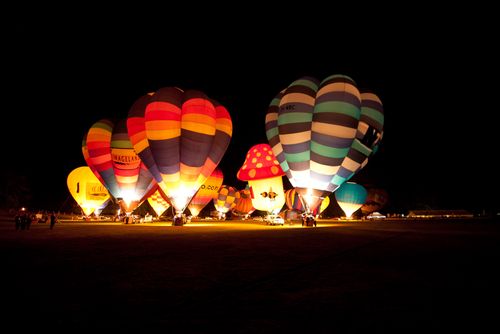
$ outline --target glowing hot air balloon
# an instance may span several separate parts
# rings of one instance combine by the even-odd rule
[[[71,194],[86,216],[90,215],[97,210],[107,204],[110,198],[109,192],[93,173],[90,168],[86,166],[82,166],[77,168],[70,172],[67,178],[67,185]],[[95,214],[100,214],[100,211]]]
[[[218,168],[216,168],[199,189],[195,195],[194,195],[189,204],[188,207],[193,217],[197,217],[202,209],[212,200],[217,197],[220,188],[223,182],[223,175],[222,171]]]
[[[305,211],[302,201],[299,197],[299,195],[294,188],[290,189],[285,192],[285,200],[287,207],[291,210],[295,210],[303,212]],[[313,211],[312,214],[315,215],[319,214],[322,212],[329,206],[330,202],[330,197],[326,196],[321,203],[319,207],[319,212]]]
[[[147,200],[150,205],[153,209],[157,215],[158,217],[162,215],[170,206],[170,205],[160,192],[160,190],[156,190],[152,195],[147,198]]]
[[[334,194],[337,201],[340,207],[345,213],[347,218],[351,218],[352,214],[359,209],[360,209],[365,202],[367,197],[367,190],[361,185],[357,184],[353,182],[345,182],[340,188],[336,190]]]
[[[239,216],[243,216],[243,219],[247,219],[255,209],[252,202],[251,194],[250,189],[243,189],[239,191],[240,195],[240,197],[236,205],[232,210],[234,214]]]
[[[143,96],[140,101],[135,104],[129,112],[128,129],[134,147],[147,167],[155,176],[156,180],[175,210],[177,215],[180,216],[194,195],[214,170],[222,158],[229,144],[232,133],[232,123],[228,111],[222,106],[199,91],[186,91],[173,87],[166,87],[158,90],[150,96]]]
[[[283,172],[271,148],[268,144],[259,144],[252,147],[248,152],[244,162],[237,174],[237,179],[248,182],[252,196],[252,203],[255,209],[268,212],[270,214],[277,214],[281,209],[285,202],[284,192],[282,178]]]
[[[111,194],[119,203],[124,212],[128,215],[143,201],[149,196],[155,185],[154,179],[135,152],[130,141],[126,128],[126,124],[124,120],[119,122],[115,125],[110,121],[105,119],[95,123],[88,132],[86,142],[90,161],[103,180],[106,187]]]
[[[224,185],[220,187],[217,197],[213,199],[214,206],[217,211],[219,215],[219,219],[225,218],[225,213],[232,209],[236,206],[238,202],[240,197],[240,193],[234,187]]]
[[[334,191],[354,174],[360,167],[367,155],[361,158],[355,156],[357,149],[351,150],[357,136],[364,140],[363,130],[370,134],[370,127],[360,127],[360,122],[362,103],[362,97],[353,80],[345,75],[332,75],[320,82],[313,78],[305,77],[295,81],[272,100],[266,116],[266,134],[273,151],[283,170],[303,201],[307,212],[312,213],[325,197]],[[380,120],[380,115],[372,117]]]

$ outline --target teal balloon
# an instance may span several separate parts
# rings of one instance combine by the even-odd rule
[[[345,213],[348,218],[363,205],[366,201],[368,193],[366,189],[361,185],[357,184],[353,182],[345,182],[336,190],[334,194],[338,204]]]

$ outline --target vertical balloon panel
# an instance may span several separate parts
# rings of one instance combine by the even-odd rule
[[[92,125],[87,134],[87,138],[86,142],[90,161],[93,166],[104,182],[104,184],[113,197],[119,196],[119,187],[115,177],[111,153],[111,138],[114,125],[110,120],[102,119]]]
[[[318,189],[324,189],[332,193],[346,180],[350,173],[346,166],[350,166],[351,162],[347,154],[355,138],[360,115],[360,109],[361,105],[360,94],[352,79],[343,75],[333,75],[323,80],[317,94],[312,125],[313,133],[311,164],[311,173],[316,183],[311,188]]]

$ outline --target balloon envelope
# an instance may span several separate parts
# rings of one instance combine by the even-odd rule
[[[255,209],[275,214],[279,212],[285,203],[284,191],[282,179],[283,172],[271,148],[268,144],[259,144],[252,147],[247,153],[246,158],[242,166],[237,173],[237,178],[243,181],[247,181],[250,189],[252,204]]]
[[[170,206],[170,205],[167,200],[163,197],[159,190],[156,190],[152,195],[147,198],[147,200],[150,205],[158,216],[161,216]]]
[[[94,167],[103,180],[106,187],[113,197],[118,200],[121,207],[126,213],[130,213],[149,196],[149,192],[154,189],[155,182],[152,176],[135,152],[128,136],[125,120],[119,121],[116,125],[109,120],[104,119],[95,123],[89,130],[86,140],[90,162]]]
[[[289,210],[294,210],[302,212],[306,211],[305,210],[303,203],[295,189],[296,188],[291,188],[293,189],[290,189],[285,192],[285,196],[286,204]],[[311,213],[315,215],[322,212],[329,206],[330,202],[330,199],[327,195],[322,201],[320,206],[319,207],[319,212],[316,210]]]
[[[199,91],[184,91],[175,87],[165,87],[158,90],[148,97],[140,97],[145,101],[135,104],[129,113],[128,130],[134,146],[146,165],[155,175],[158,184],[178,214],[183,211],[201,186],[212,173],[222,158],[228,146],[232,133],[232,123],[228,110]]]
[[[213,199],[213,202],[216,210],[221,213],[226,213],[237,205],[240,197],[240,193],[234,187],[223,185],[219,190],[217,197]]]
[[[335,191],[335,197],[340,207],[345,213],[347,218],[350,218],[354,212],[361,208],[365,202],[367,197],[367,190],[361,185],[357,184],[353,182],[345,182],[340,188]]]
[[[197,217],[202,209],[212,200],[217,197],[220,188],[223,182],[223,175],[222,171],[217,167],[198,190],[191,200],[188,206],[191,213],[194,217]]]
[[[239,191],[240,195],[240,197],[236,205],[233,209],[233,210],[237,215],[241,215],[246,216],[251,214],[255,209],[252,203],[252,201],[250,189],[243,189]]]
[[[70,172],[67,178],[67,185],[71,194],[86,216],[90,216],[94,211],[99,209],[108,203],[110,197],[109,193],[102,183],[98,179],[91,170],[90,167],[84,166],[77,168]],[[99,212],[95,214],[101,213]]]
[[[266,117],[266,134],[273,151],[290,181],[302,198],[308,212],[313,212],[321,202],[323,198],[338,188],[358,167],[351,165],[350,159],[346,159],[356,135],[361,112],[361,96],[353,80],[345,75],[332,75],[320,82],[313,78],[305,77],[295,81],[286,89],[278,94],[271,102]]]

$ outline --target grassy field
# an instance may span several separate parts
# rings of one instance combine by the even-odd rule
[[[13,221],[0,222],[0,249],[2,268],[2,301],[6,309],[2,314],[2,326],[23,329],[70,331],[150,332],[159,330],[176,333],[182,332],[267,333],[296,332],[318,333],[376,331],[403,332],[419,332],[431,330],[494,330],[498,308],[500,276],[497,269],[500,253],[500,223],[493,221],[320,222],[316,228],[297,225],[273,226],[249,222],[218,222],[189,224],[178,228],[165,224],[134,224],[63,222],[50,231],[47,224],[34,224],[29,231],[15,231]]]

